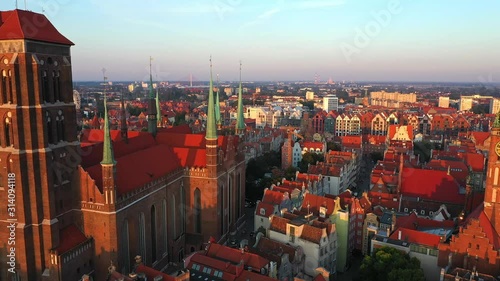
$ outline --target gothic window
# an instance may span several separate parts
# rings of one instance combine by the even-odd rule
[[[59,110],[56,119],[56,128],[57,138],[57,142],[66,140],[65,135],[64,118],[63,114],[61,110]]]
[[[12,119],[10,118],[11,114],[9,111],[8,115],[9,116],[5,118],[4,123],[4,128],[5,142],[5,146],[11,146],[14,144],[12,126]]]
[[[0,89],[0,99],[1,103],[7,103],[7,74],[6,70],[2,70],[2,73]]]
[[[194,207],[195,223],[195,227],[194,232],[197,233],[201,233],[201,211],[202,213],[201,204],[201,192],[199,188],[196,188],[194,192]]]
[[[52,74],[53,89],[54,93],[55,101],[63,101],[61,97],[60,84],[60,72],[58,71],[53,71]]]
[[[242,174],[238,173],[237,178],[237,187],[236,185],[237,190],[236,207],[237,211],[236,214],[238,219],[241,215],[241,175]]]
[[[163,221],[162,219],[163,227],[164,247],[164,254],[168,253],[168,239],[167,230],[168,226],[167,225],[167,210],[166,201],[167,200],[163,199],[162,205]]]
[[[141,256],[144,263],[146,263],[146,249],[145,224],[145,220],[144,213],[141,212],[139,218],[139,251]]]
[[[179,209],[181,217],[181,227],[182,233],[185,233],[186,225],[186,200],[185,189],[182,183],[181,182],[180,193],[180,202]]]
[[[50,102],[49,87],[47,72],[44,70],[42,73],[42,88],[41,86],[42,97],[43,101],[48,102]]]
[[[12,94],[13,96],[13,87],[12,74],[11,70],[8,70],[7,82],[8,88],[8,98],[7,96],[8,103],[12,103],[13,99]]]
[[[177,238],[176,229],[176,211],[175,196],[173,193],[170,200],[170,223],[173,235],[174,240],[175,239]]]
[[[50,116],[49,112],[46,112],[46,121],[47,129],[48,139],[48,143],[51,144],[54,142],[53,133],[52,121]]]
[[[151,207],[151,238],[152,248],[151,246],[152,252],[152,262],[155,262],[157,259],[157,239],[156,235],[157,231],[156,222],[156,209],[154,205],[152,206]]]

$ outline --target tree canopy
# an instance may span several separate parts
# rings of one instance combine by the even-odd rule
[[[424,281],[425,279],[423,271],[420,267],[420,261],[414,257],[410,259],[409,255],[391,247],[383,247],[375,250],[371,256],[365,256],[360,267],[360,276],[361,280],[372,281]]]
[[[301,173],[306,173],[308,169],[308,166],[309,164],[314,165],[319,161],[320,162],[324,161],[324,158],[322,154],[319,154],[307,152],[306,153],[302,155],[302,159],[300,163],[299,164],[299,169]]]

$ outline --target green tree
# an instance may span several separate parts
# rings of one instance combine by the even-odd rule
[[[307,172],[309,164],[313,165],[317,163],[318,162],[323,162],[324,160],[324,158],[322,154],[318,154],[309,152],[306,152],[306,153],[302,155],[302,159],[300,163],[299,164],[299,168],[300,172],[305,173]]]
[[[178,126],[186,123],[185,116],[186,116],[186,112],[182,111],[184,112],[179,113],[178,112],[175,116],[174,126]]]
[[[373,152],[371,153],[370,154],[370,158],[374,161],[372,162],[376,163],[380,160],[383,160],[383,154],[380,152]]]
[[[341,146],[338,144],[334,142],[327,142],[327,151],[341,151]]]
[[[420,266],[420,261],[415,258],[410,258],[409,255],[391,247],[381,247],[383,248],[375,249],[371,256],[366,256],[363,261],[360,267],[360,279],[368,281],[423,281],[425,280],[423,272]]]
[[[299,102],[305,107],[306,105],[310,110],[314,110],[314,101],[303,101]]]
[[[292,166],[291,166],[287,168],[284,173],[284,177],[289,180],[291,180],[295,178],[296,174],[296,173],[298,170],[298,169]]]

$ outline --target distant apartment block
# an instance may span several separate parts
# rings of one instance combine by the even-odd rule
[[[305,98],[307,99],[305,100],[314,100],[314,92],[312,91],[307,91],[306,94]]]
[[[416,93],[404,94],[396,92],[389,93],[389,92],[382,91],[380,92],[372,92],[370,95],[370,105],[375,105],[394,108],[398,108],[402,106],[401,102],[402,103],[416,103]]]
[[[497,114],[500,110],[500,99],[498,99],[494,98],[490,100],[489,109],[489,113],[492,114]]]
[[[338,109],[338,97],[337,97],[334,95],[328,95],[324,97],[323,98],[323,110],[327,112],[333,110],[337,111]]]
[[[449,108],[449,103],[450,105],[449,99],[450,101],[449,97],[439,97],[438,106],[438,107],[445,108]]]
[[[472,109],[473,99],[469,97],[462,97],[460,98],[459,109],[461,111],[466,111]]]

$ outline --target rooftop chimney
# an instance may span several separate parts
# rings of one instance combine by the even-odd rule
[[[398,240],[401,240],[402,236],[402,233],[400,229],[398,232]]]

